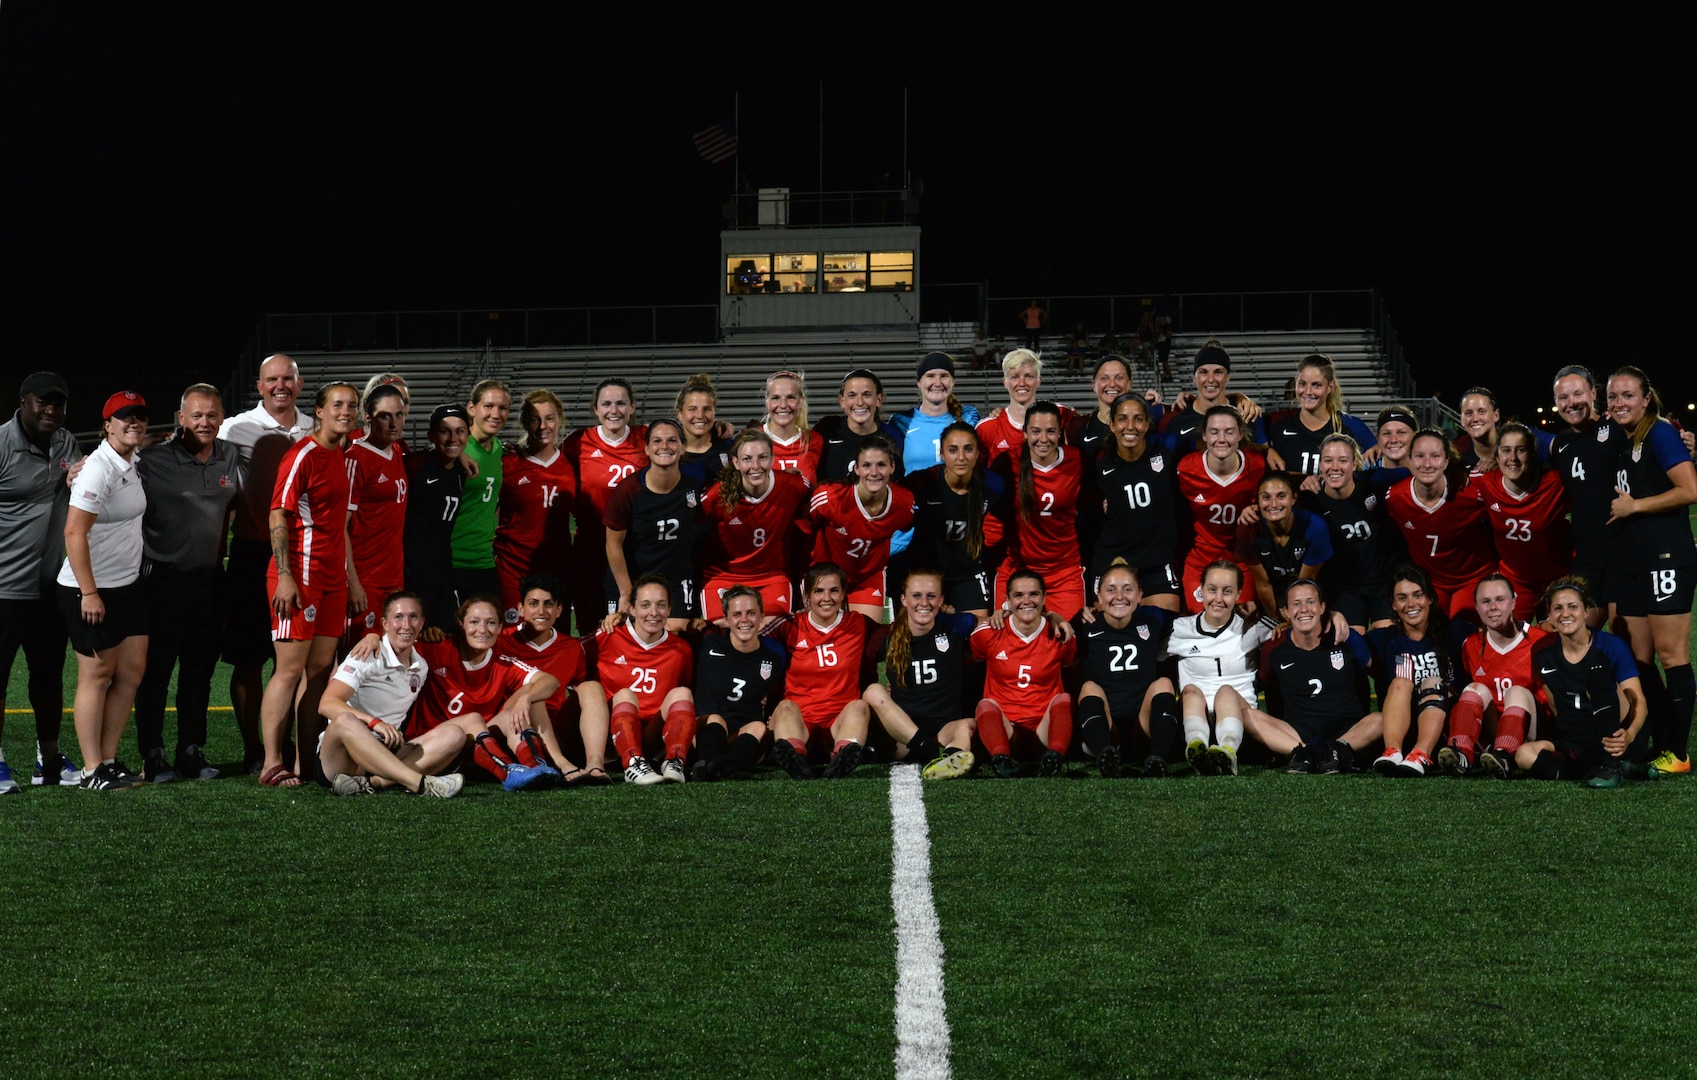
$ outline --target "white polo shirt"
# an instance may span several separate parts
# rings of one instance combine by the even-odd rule
[[[337,669],[333,677],[354,689],[348,703],[355,708],[397,727],[401,725],[423,686],[428,673],[428,664],[415,648],[409,665],[400,662],[385,634],[376,653],[364,660],[347,659]]]
[[[311,414],[297,408],[291,425],[285,426],[259,405],[248,411],[225,418],[217,437],[236,446],[246,472],[242,492],[238,498],[234,527],[235,536],[245,540],[269,542],[269,509],[281,460],[292,445],[313,433],[315,421]]]
[[[95,451],[89,455],[71,493],[70,506],[97,515],[88,537],[92,567],[96,588],[119,588],[139,579],[144,547],[143,520],[148,501],[133,459],[125,460],[104,437]],[[57,577],[58,584],[72,588],[79,588],[67,556]]]

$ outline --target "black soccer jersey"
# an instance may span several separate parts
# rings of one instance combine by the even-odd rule
[[[1404,469],[1382,469],[1356,472],[1352,494],[1344,498],[1333,498],[1327,492],[1302,494],[1301,506],[1325,521],[1334,553],[1320,570],[1320,580],[1329,597],[1348,590],[1381,586],[1388,591],[1390,575],[1408,556],[1399,530],[1388,527],[1384,496],[1391,485],[1409,475]]]
[[[1176,477],[1181,452],[1177,441],[1151,432],[1145,453],[1137,461],[1126,461],[1116,453],[1101,455],[1087,474],[1106,505],[1106,518],[1095,541],[1090,563],[1092,576],[1100,575],[1115,557],[1123,557],[1133,567],[1146,568],[1175,562],[1177,508]]]
[[[1323,642],[1311,650],[1300,648],[1287,635],[1271,650],[1268,663],[1269,708],[1301,733],[1316,733],[1332,737],[1367,714],[1367,674],[1371,661],[1367,645],[1360,635],[1351,630],[1346,641],[1334,645]]]
[[[408,583],[451,586],[457,581],[453,563],[452,537],[461,501],[464,470],[457,462],[451,467],[444,467],[432,452],[407,455],[408,491],[403,542],[405,576]]]
[[[1257,562],[1266,573],[1273,590],[1275,603],[1282,606],[1289,585],[1299,579],[1305,565],[1322,565],[1330,559],[1332,553],[1328,529],[1323,519],[1302,509],[1293,509],[1294,519],[1291,532],[1282,546],[1273,536],[1266,522],[1262,520],[1250,529],[1240,525],[1239,559],[1245,562]]]
[[[1585,428],[1557,433],[1550,442],[1550,458],[1568,497],[1572,522],[1576,564],[1598,567],[1609,562],[1623,522],[1609,523],[1617,468],[1617,448],[1624,440],[1623,433],[1611,422],[1606,421]]]
[[[1601,740],[1627,724],[1619,709],[1618,684],[1639,676],[1637,667],[1624,641],[1605,631],[1596,631],[1585,655],[1576,664],[1566,660],[1560,636],[1552,635],[1538,642],[1533,648],[1532,661],[1535,681],[1543,686],[1555,718],[1550,740],[1567,746],[1594,760],[1602,756]]]
[[[1673,426],[1663,420],[1652,425],[1643,442],[1635,449],[1627,432],[1611,422],[1616,464],[1614,484],[1633,497],[1642,499],[1665,493],[1674,487],[1667,470],[1693,460]],[[1697,562],[1687,507],[1679,506],[1664,511],[1637,514],[1625,520],[1621,538],[1622,564],[1633,570],[1653,570],[1683,568]]]
[[[685,451],[680,464],[680,469],[688,481],[691,481],[703,491],[719,481],[722,471],[729,463],[729,441],[715,441],[708,450],[699,452]]]
[[[1095,621],[1087,623],[1076,617],[1073,624],[1080,648],[1084,680],[1095,682],[1105,690],[1110,711],[1121,726],[1137,716],[1150,686],[1159,675],[1157,664],[1165,638],[1173,619],[1172,613],[1154,607],[1139,607],[1124,628],[1114,628],[1100,612],[1096,614]]]
[[[813,429],[814,437],[811,441],[812,451],[817,454],[815,484],[850,482],[856,478],[855,464],[861,444],[869,436],[856,433],[849,429],[846,419],[840,415],[832,415],[822,419]],[[900,476],[903,472],[900,459],[900,451],[905,439],[895,427],[886,421],[879,421],[877,432],[890,439],[898,449],[893,475]]]
[[[950,580],[985,571],[981,559],[973,559],[967,549],[969,494],[958,494],[949,487],[942,474],[943,466],[938,465],[907,475],[901,483],[915,494],[915,519],[909,559],[910,566],[939,570]],[[980,519],[1005,514],[1003,479],[995,473],[986,473]]]
[[[661,495],[648,489],[647,468],[625,479],[610,498],[605,517],[608,528],[625,533],[623,549],[631,581],[646,573],[661,573],[687,597],[693,594],[697,585],[694,567],[695,526],[704,492],[687,473],[671,491]]]
[[[962,701],[964,686],[963,667],[970,658],[969,638],[977,621],[970,615],[939,615],[933,632],[910,638],[910,659],[899,680],[888,668],[888,643],[886,638],[884,657],[891,698],[923,731],[933,735],[942,725],[971,714]]]
[[[745,653],[735,648],[728,634],[715,634],[705,637],[697,653],[694,689],[697,716],[705,717],[716,714],[724,718],[732,734],[745,724],[765,721],[770,708],[779,700],[786,668],[785,651],[769,638],[758,638],[758,649]]]

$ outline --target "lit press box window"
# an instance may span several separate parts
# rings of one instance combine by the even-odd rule
[[[868,255],[864,252],[847,253],[826,253],[824,259],[825,292],[863,292],[867,286]]]
[[[818,291],[818,268],[819,258],[817,253],[780,253],[773,257],[773,279],[778,283],[778,291],[785,293],[812,293]]]
[[[869,287],[873,289],[908,291],[912,289],[914,280],[912,251],[876,252],[870,254],[870,270]]]
[[[727,294],[750,294],[764,291],[772,270],[772,258],[769,254],[746,255],[731,255],[727,257]]]

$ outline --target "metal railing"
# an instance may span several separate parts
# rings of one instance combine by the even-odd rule
[[[723,227],[728,230],[786,227],[806,228],[913,224],[918,220],[919,196],[911,189],[879,189],[860,191],[835,191],[805,192],[782,189],[735,194],[721,206]]]

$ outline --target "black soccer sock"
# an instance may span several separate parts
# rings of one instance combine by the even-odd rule
[[[725,752],[720,765],[721,776],[751,770],[760,753],[761,741],[752,734],[744,733],[738,735]],[[721,731],[720,737],[721,743],[724,738],[723,731],[716,725],[710,726]]]
[[[1178,714],[1178,701],[1173,694],[1163,692],[1157,695],[1151,703],[1150,724],[1151,752],[1169,761],[1176,760],[1182,739],[1182,723]]]
[[[1637,661],[1637,667],[1645,697],[1648,716],[1645,729],[1649,732],[1653,753],[1658,753],[1669,748],[1670,731],[1669,724],[1672,708],[1667,689],[1655,661]]]
[[[1078,708],[1079,724],[1078,731],[1080,740],[1087,754],[1092,758],[1098,758],[1103,750],[1111,744],[1111,733],[1107,716],[1107,707],[1104,699],[1096,694],[1079,699]]]
[[[938,749],[933,735],[924,731],[919,731],[906,745],[905,761],[921,763],[929,762],[938,756]]]
[[[698,730],[696,738],[697,753],[700,760],[715,761],[726,752],[727,728],[716,723],[709,723],[701,726]]]
[[[1668,721],[1666,725],[1667,747],[1682,759],[1688,757],[1694,705],[1697,701],[1697,683],[1694,679],[1691,664],[1683,664],[1665,669],[1667,694],[1669,701]]]

